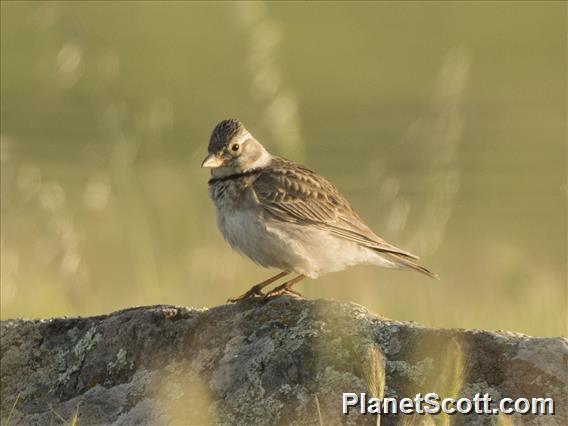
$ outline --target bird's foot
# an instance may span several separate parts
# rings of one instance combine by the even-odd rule
[[[286,295],[302,298],[304,298],[304,296],[299,292],[292,289],[292,288],[281,286],[282,287],[277,287],[263,296],[263,300],[267,300],[267,299],[279,296]]]
[[[265,297],[265,294],[261,291],[261,287],[257,286],[253,286],[252,288],[242,295],[237,297],[228,299],[226,303],[236,303],[241,301],[246,300],[252,299],[260,297]]]

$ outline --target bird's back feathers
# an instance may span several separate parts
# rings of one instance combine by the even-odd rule
[[[339,238],[351,241],[381,253],[389,254],[395,262],[432,276],[431,272],[413,262],[419,258],[415,255],[390,244],[375,234],[363,221],[351,206],[347,200],[333,184],[318,174],[309,169],[291,161],[280,158],[274,157],[268,168],[259,171],[252,181],[251,188],[265,212],[279,220],[297,224],[316,226]]]

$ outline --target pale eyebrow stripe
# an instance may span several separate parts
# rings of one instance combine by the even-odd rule
[[[240,140],[234,141],[230,141],[228,145],[226,145],[225,150],[229,150],[229,148],[235,144],[240,144],[238,145],[244,146],[244,144],[248,142],[253,139],[252,138],[250,134],[246,134],[248,135],[242,137]]]

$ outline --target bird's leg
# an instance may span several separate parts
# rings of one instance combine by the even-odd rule
[[[299,297],[303,297],[302,294],[292,289],[292,286],[303,280],[305,277],[305,275],[301,274],[296,277],[275,288],[264,296],[265,299],[268,298],[285,294],[291,294]]]
[[[229,299],[227,302],[232,303],[247,299],[252,298],[259,296],[264,296],[261,290],[268,285],[289,274],[290,272],[283,271],[268,279],[260,283],[253,286],[252,288],[242,295],[234,298]]]

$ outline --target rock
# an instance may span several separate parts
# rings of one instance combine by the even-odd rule
[[[356,304],[278,297],[265,302],[253,301],[204,309],[169,306],[140,307],[89,318],[62,318],[46,320],[9,320],[1,322],[1,402],[2,424],[70,424],[76,418],[78,424],[148,425],[169,424],[263,424],[377,424],[376,415],[361,415],[354,407],[346,417],[342,413],[342,392],[365,393],[373,396],[400,397],[435,391],[443,397],[457,397],[488,393],[492,398],[551,397],[555,400],[555,416],[498,416],[502,424],[567,424],[568,342],[565,338],[536,338],[509,332],[434,329],[378,317]],[[432,424],[454,422],[461,424],[494,424],[497,417],[471,414],[467,416],[434,416],[382,415],[382,424]]]

